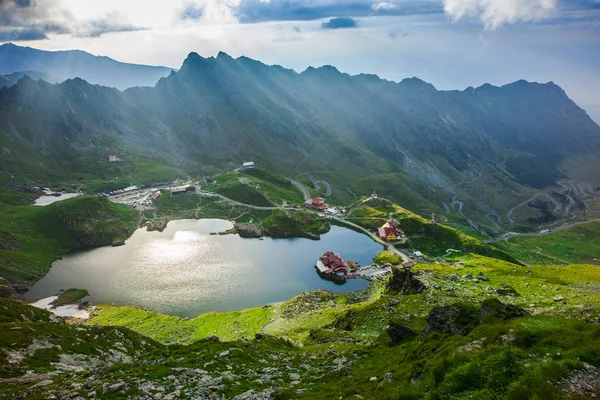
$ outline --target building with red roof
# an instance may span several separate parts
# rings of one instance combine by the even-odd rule
[[[388,221],[382,227],[378,228],[378,232],[381,239],[388,241],[394,241],[402,239],[405,235],[403,231],[397,227],[397,225]]]
[[[321,197],[317,197],[313,199],[306,200],[304,204],[307,207],[313,208],[319,210],[324,210],[329,206],[325,203],[325,199]]]

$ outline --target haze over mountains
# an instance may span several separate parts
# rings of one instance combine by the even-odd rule
[[[131,160],[149,158],[186,170],[206,172],[237,167],[242,161],[251,160],[292,177],[327,177],[340,187],[364,191],[376,190],[415,210],[440,209],[458,195],[469,198],[480,213],[503,209],[528,188],[545,188],[562,178],[587,179],[600,171],[600,127],[555,84],[520,81],[501,87],[486,85],[461,91],[442,91],[415,77],[396,83],[370,75],[349,76],[330,66],[308,69],[301,73],[242,57],[235,59],[224,53],[206,59],[191,52],[180,70],[160,79],[154,87],[133,87],[124,91],[91,84],[78,78],[54,85],[25,78],[13,86],[0,89],[0,169],[35,179],[46,178],[51,170],[94,173],[107,154],[119,154]],[[97,81],[117,76],[109,71],[129,71],[135,67],[104,58],[93,58],[85,67],[61,59],[43,72],[59,77],[61,71],[104,71]],[[32,69],[42,65],[11,61],[15,68]],[[141,69],[149,72],[145,79],[165,73],[164,69]],[[0,72],[11,63],[0,52]],[[127,74],[122,74],[117,87],[127,86]],[[107,62],[115,68],[103,70]]]
[[[21,47],[10,43],[0,45],[0,75],[5,75],[17,72],[33,71],[47,75],[57,81],[63,81],[70,78],[79,77],[92,83],[122,89],[135,86],[154,86],[157,81],[171,72],[171,68],[123,63],[104,56],[95,56],[86,52],[77,50],[52,52],[39,50],[28,47]],[[37,78],[28,74],[31,78]]]

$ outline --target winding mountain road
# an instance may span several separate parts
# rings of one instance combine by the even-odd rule
[[[526,205],[537,198],[537,197],[542,196],[548,198],[555,206],[554,213],[561,213],[562,206],[553,198],[549,195],[545,193],[537,193],[529,199],[515,206],[509,210],[506,214],[506,218],[511,226],[514,226],[514,221],[511,217],[514,211]]]
[[[299,188],[302,192],[305,200],[309,200],[313,198],[312,197],[309,190],[305,186],[300,183],[296,181],[291,181],[293,185],[294,185]]]
[[[493,239],[482,241],[487,244],[494,243],[500,241],[504,241],[516,237],[536,237],[545,236],[549,234],[557,232],[574,227],[595,222],[600,222],[600,218],[586,221],[582,221],[569,224],[566,224],[554,229],[546,229],[540,232],[532,233],[522,233],[510,232],[504,235]]]
[[[325,192],[327,197],[331,196],[332,190],[330,185],[328,182],[321,180],[312,180],[313,185],[314,185],[317,190],[320,190],[320,185],[323,185],[325,188],[326,192]]]
[[[460,201],[455,198],[455,199],[452,200],[451,205],[450,205],[453,211],[457,213],[460,217],[464,218],[466,221],[473,229],[481,234],[489,237],[490,235],[482,229],[481,228],[480,226],[476,224],[469,218],[463,213],[464,203]],[[455,205],[458,205],[458,210],[456,210]]]

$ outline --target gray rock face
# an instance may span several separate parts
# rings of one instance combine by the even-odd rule
[[[386,331],[390,338],[393,343],[398,343],[405,340],[413,337],[417,335],[417,333],[409,327],[405,325],[392,321],[390,321]]]
[[[585,369],[574,371],[570,377],[560,382],[560,384],[563,390],[568,393],[575,394],[591,398],[595,398],[600,388],[600,369],[584,363]]]
[[[428,326],[423,331],[422,336],[426,336],[431,333],[436,332],[444,334],[448,333],[452,334],[465,335],[474,327],[479,323],[476,312],[468,308],[455,305],[449,306],[435,307],[425,319],[428,323]]]
[[[419,280],[414,276],[416,275],[406,268],[401,268],[393,267],[392,272],[393,273],[389,283],[389,288],[390,290],[399,292],[401,294],[415,294],[420,293],[426,290],[426,286]]]
[[[273,396],[274,390],[271,389],[267,389],[261,392],[258,392],[254,390],[250,390],[239,395],[234,397],[233,400],[269,400],[273,398]]]
[[[125,389],[128,386],[123,382],[119,382],[113,384],[105,383],[103,386],[104,391],[107,392],[117,392]]]
[[[490,317],[495,318],[499,318],[505,320],[521,317],[528,316],[532,315],[527,311],[519,307],[509,304],[505,304],[501,302],[497,299],[490,299],[483,302],[480,308],[479,313],[479,320],[482,324],[485,319]]]

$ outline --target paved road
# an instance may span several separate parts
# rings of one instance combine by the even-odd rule
[[[483,235],[488,236],[489,236],[480,226],[476,224],[469,218],[463,213],[464,203],[461,201],[454,199],[453,199],[451,203],[451,207],[453,211],[454,211],[460,216],[465,219],[468,224],[476,231]],[[455,205],[458,205],[458,210],[455,209]]]
[[[312,197],[309,191],[305,186],[300,183],[296,181],[292,181],[292,184],[299,188],[302,192],[305,200],[308,200],[312,198]]]
[[[312,180],[313,184],[317,190],[319,190],[321,185],[325,186],[326,194],[327,197],[331,196],[332,191],[331,187],[328,182],[321,180]]]
[[[564,214],[568,214],[572,206],[575,205],[575,201],[573,199],[568,193],[571,190],[562,182],[558,182],[560,186],[564,187],[562,188],[564,189],[559,192],[560,193],[566,196],[569,201],[569,204],[565,207]],[[577,191],[575,191],[575,195],[577,195]],[[572,183],[571,186],[573,187]]]
[[[345,188],[355,197],[353,198],[357,198],[358,197],[349,187]]]
[[[501,218],[498,214],[494,213],[488,213],[484,215],[492,224],[494,228],[494,233],[499,233],[504,231],[500,224],[501,222]],[[491,217],[496,217],[496,218],[498,222],[494,221]]]
[[[564,225],[550,230],[546,229],[540,232],[532,233],[520,233],[510,232],[500,237],[484,241],[484,243],[492,243],[507,240],[516,237],[538,237],[561,231],[569,228],[590,223],[596,222],[600,222],[600,219],[592,219],[594,220],[582,221]]]
[[[505,214],[510,226],[514,225],[514,221],[511,217],[514,211],[521,207],[525,206],[525,205],[534,200],[538,197],[541,196],[548,198],[552,202],[553,202],[555,206],[554,213],[560,213],[562,206],[554,199],[549,195],[545,193],[537,193],[529,199],[517,205],[512,208]]]

